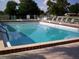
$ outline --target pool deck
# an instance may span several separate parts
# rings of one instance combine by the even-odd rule
[[[2,36],[2,33],[0,31],[0,49],[4,48],[4,44],[2,38],[3,40]]]
[[[27,51],[16,53],[8,54],[4,55],[0,55],[0,59],[79,59],[79,41],[78,43],[74,43],[61,45],[52,47],[45,48],[33,50]]]
[[[52,21],[48,20],[43,20],[40,22],[44,22],[48,23],[61,25],[68,26],[72,27],[79,28],[79,24],[73,24],[61,22]]]
[[[1,49],[5,47],[4,46],[3,40],[0,40],[0,47]]]

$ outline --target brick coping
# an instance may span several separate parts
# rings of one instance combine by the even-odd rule
[[[12,53],[15,53],[25,51],[37,49],[49,47],[54,46],[66,44],[70,43],[79,42],[79,38],[75,38],[73,39],[61,40],[57,41],[53,41],[41,43],[31,44],[27,45],[15,46],[11,47],[7,47],[3,49],[0,49],[0,55]]]

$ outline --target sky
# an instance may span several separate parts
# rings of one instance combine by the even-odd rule
[[[45,4],[46,0],[35,0],[35,1],[40,9],[46,11],[47,9],[47,5]],[[10,0],[0,0],[0,10],[4,10],[6,7],[6,3]],[[70,2],[72,4],[79,3],[79,0],[68,0],[68,2]],[[19,3],[19,0],[14,0],[18,3]]]

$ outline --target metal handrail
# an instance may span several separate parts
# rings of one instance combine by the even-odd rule
[[[4,30],[6,31],[4,32],[6,35],[8,40],[9,40],[9,36],[7,30],[3,27],[2,23],[0,27]],[[3,32],[3,31],[2,30],[2,32]]]

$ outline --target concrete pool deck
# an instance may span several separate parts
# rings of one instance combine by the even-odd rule
[[[79,41],[78,43],[74,43],[61,45],[57,46],[51,47],[40,49],[33,50],[27,51],[16,53],[8,54],[4,55],[0,55],[0,59],[79,59]]]
[[[0,47],[1,49],[5,47],[4,46],[3,40],[0,40]]]
[[[0,31],[0,49],[4,48],[4,44],[2,38],[3,40],[2,36],[2,33]]]

